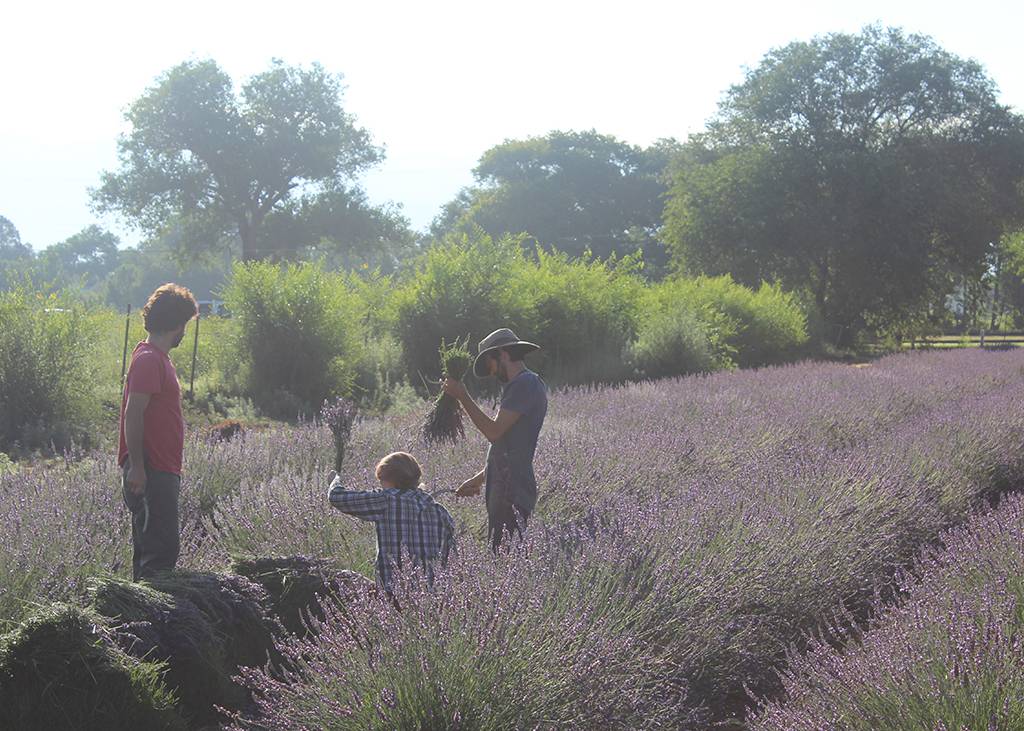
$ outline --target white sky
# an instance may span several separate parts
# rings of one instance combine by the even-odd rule
[[[387,151],[387,161],[362,180],[373,202],[399,202],[416,229],[426,227],[442,205],[473,180],[471,171],[482,152],[506,139],[545,134],[553,129],[593,129],[643,146],[660,137],[685,138],[713,114],[722,93],[773,47],[834,31],[856,31],[872,21],[930,35],[948,51],[980,61],[1002,90],[1002,101],[1024,111],[1024,88],[1020,52],[1024,4],[993,0],[971,2],[876,0],[849,2],[685,2],[521,0],[515,3],[438,1],[231,2],[182,0],[161,2],[11,2],[0,15],[0,212],[20,230],[23,240],[40,250],[98,221],[134,244],[138,237],[113,218],[99,219],[89,210],[87,188],[97,184],[101,171],[116,167],[116,139],[124,127],[123,111],[162,72],[187,58],[213,58],[238,81],[265,68],[273,57],[294,65],[319,61],[327,70],[345,74],[344,105]]]

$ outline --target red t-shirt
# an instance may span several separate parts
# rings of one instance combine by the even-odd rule
[[[123,466],[129,457],[125,436],[124,425],[125,409],[129,393],[142,393],[152,395],[144,413],[143,450],[150,469],[181,475],[184,438],[184,423],[181,407],[181,392],[175,369],[168,355],[151,344],[144,341],[138,344],[132,354],[121,411],[118,464]]]

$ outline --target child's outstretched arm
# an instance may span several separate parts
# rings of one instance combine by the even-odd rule
[[[344,513],[369,521],[377,521],[384,519],[386,508],[386,498],[380,490],[368,491],[350,491],[345,489],[339,476],[335,476],[329,486],[328,499],[331,505]]]

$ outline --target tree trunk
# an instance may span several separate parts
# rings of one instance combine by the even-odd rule
[[[255,261],[260,259],[257,249],[256,234],[255,228],[250,222],[247,215],[243,214],[239,219],[238,224],[238,231],[242,246],[242,261],[245,262]]]
[[[997,256],[994,265],[993,286],[990,298],[990,330],[996,330],[1002,311],[1000,284],[1002,273],[1002,264],[1001,257]]]

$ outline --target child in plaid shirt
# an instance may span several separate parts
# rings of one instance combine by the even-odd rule
[[[381,489],[369,491],[345,490],[338,475],[331,481],[328,495],[331,505],[345,513],[375,523],[377,544],[376,577],[379,584],[391,595],[394,571],[402,568],[403,555],[425,571],[429,583],[433,584],[433,562],[439,560],[444,565],[455,542],[454,520],[448,511],[420,487],[421,467],[411,454],[396,451],[384,457],[375,468]]]

